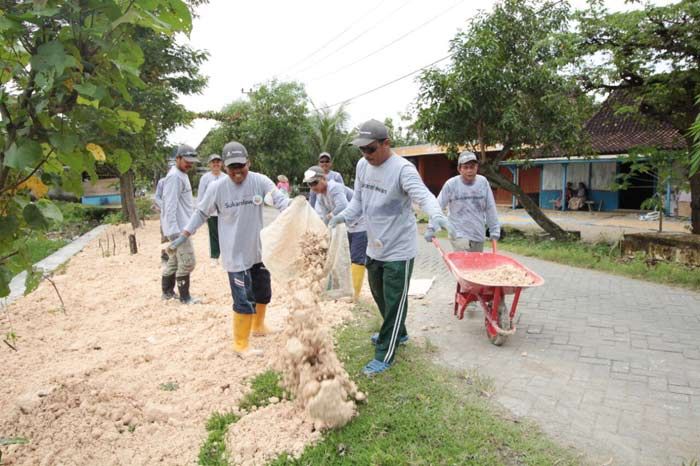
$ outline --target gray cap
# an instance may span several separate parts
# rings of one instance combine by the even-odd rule
[[[458,161],[458,165],[466,164],[467,163],[471,161],[476,161],[478,164],[478,160],[476,156],[473,152],[469,151],[463,151],[460,155]]]
[[[199,163],[195,149],[190,146],[185,144],[181,144],[175,148],[174,153],[175,158],[179,157],[183,157],[187,161],[193,163]]]
[[[220,155],[216,154],[211,154],[208,159],[208,162],[212,162],[214,160],[222,160],[222,158]]]
[[[304,172],[304,176],[303,181],[304,183],[308,183],[322,179],[325,176],[322,168],[318,166],[312,166]]]
[[[370,144],[376,140],[388,139],[388,131],[385,125],[377,120],[371,119],[361,124],[358,129],[358,137],[352,141],[352,145],[360,147]]]
[[[326,152],[323,152],[319,154],[318,159],[320,160],[322,158],[326,157],[330,160],[332,160],[332,157],[330,153]]]
[[[240,143],[235,141],[231,141],[224,146],[222,152],[223,157],[225,166],[228,166],[232,164],[245,164],[248,160],[248,154],[246,148]]]

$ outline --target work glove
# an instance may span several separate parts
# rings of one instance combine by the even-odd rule
[[[447,218],[442,215],[437,215],[431,218],[431,224],[436,228],[445,230],[450,238],[455,238],[455,233],[454,229],[450,223]]]
[[[167,247],[167,251],[172,252],[176,251],[178,247],[182,245],[187,239],[187,237],[183,235],[177,235],[177,237],[177,238],[172,241]],[[172,237],[176,235],[171,235],[171,240],[173,238]]]
[[[433,229],[431,228],[427,228],[425,231],[424,235],[424,239],[430,244],[435,237],[435,233]]]
[[[337,225],[343,223],[347,222],[346,221],[345,217],[342,215],[338,215],[334,216],[329,220],[328,225],[329,228],[333,228]]]

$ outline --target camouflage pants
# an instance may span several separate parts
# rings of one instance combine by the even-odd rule
[[[170,276],[174,274],[178,277],[188,276],[195,269],[195,255],[193,245],[191,239],[188,238],[184,243],[180,245],[174,253],[169,253],[169,260],[163,269],[162,276]]]

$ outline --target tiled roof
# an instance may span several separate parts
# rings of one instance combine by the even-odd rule
[[[622,91],[614,91],[602,105],[600,109],[587,123],[585,127],[590,136],[590,143],[594,154],[613,154],[624,153],[635,147],[655,147],[661,149],[686,149],[686,144],[679,132],[667,123],[637,117],[630,115],[616,114],[617,109],[626,105],[634,105],[634,101]]]

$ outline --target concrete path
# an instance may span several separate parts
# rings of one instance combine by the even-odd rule
[[[46,273],[50,273],[67,261],[74,255],[81,251],[87,244],[102,233],[107,227],[107,225],[99,225],[49,256],[35,264],[36,268]],[[10,294],[4,298],[0,298],[0,310],[7,306],[23,295],[25,290],[26,272],[22,272],[13,278],[10,284]]]
[[[486,337],[482,314],[474,312],[474,303],[462,322],[452,316],[452,306],[455,283],[434,247],[419,239],[420,249],[414,271],[414,278],[437,278],[426,298],[411,301],[408,319],[409,332],[426,337],[439,349],[438,361],[456,369],[478,368],[480,372],[493,378],[497,387],[495,399],[517,415],[533,419],[549,434],[563,443],[576,446],[597,464],[634,465],[680,465],[683,460],[700,456],[700,293],[512,255],[545,278],[545,286],[523,292],[519,306],[518,331],[501,347],[492,346]]]

